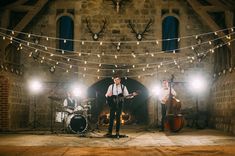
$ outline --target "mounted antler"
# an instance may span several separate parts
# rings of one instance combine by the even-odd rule
[[[153,20],[151,18],[145,27],[144,31],[142,32],[138,32],[134,29],[134,25],[131,21],[130,19],[129,21],[129,25],[132,30],[132,33],[135,33],[137,40],[140,41],[143,39],[145,33],[150,31],[149,30],[149,29],[152,24],[153,24]]]
[[[96,33],[92,31],[89,25],[89,22],[87,18],[86,19],[87,27],[89,31],[92,35],[93,40],[97,41],[101,35],[102,32],[103,34],[105,27],[106,23],[107,23],[106,19],[104,20],[103,21],[103,25],[100,31]]]

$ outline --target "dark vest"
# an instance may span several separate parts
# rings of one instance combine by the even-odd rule
[[[67,98],[66,97],[67,101],[68,107],[73,107],[74,109],[75,105],[75,100],[73,99],[72,101]]]

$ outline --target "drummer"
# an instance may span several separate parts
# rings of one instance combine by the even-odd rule
[[[77,102],[76,98],[73,97],[71,93],[71,92],[68,91],[67,93],[67,97],[65,99],[63,103],[64,108],[67,113],[73,113],[75,108],[77,107]]]

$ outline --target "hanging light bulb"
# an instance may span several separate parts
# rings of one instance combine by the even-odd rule
[[[84,71],[88,70],[86,69],[88,68],[84,67]]]
[[[97,72],[100,72],[100,69],[97,69]]]
[[[39,61],[42,63],[43,63],[43,60]]]
[[[151,53],[151,56],[154,57],[154,55],[155,54]]]
[[[30,36],[32,35],[28,34],[28,38],[32,37]]]
[[[4,39],[2,40],[5,40],[5,36],[1,37]]]
[[[10,32],[14,35],[14,31]]]
[[[163,64],[161,61],[160,65],[162,66]]]
[[[214,32],[215,35],[217,35],[217,32]]]
[[[70,59],[70,58],[68,58],[67,60],[69,63]]]
[[[128,70],[127,68],[127,72],[130,72],[129,68]]]
[[[59,63],[60,62],[56,62],[57,66]]]
[[[160,65],[158,65],[158,68],[160,68]]]
[[[54,54],[50,54],[51,57],[55,55]]]
[[[140,79],[141,77],[139,74],[138,78]]]
[[[145,68],[141,69],[144,71],[145,71]]]
[[[99,67],[101,67],[101,64],[99,64]]]
[[[83,73],[83,77],[86,77],[85,73],[84,75]]]
[[[229,41],[228,43],[229,47],[231,45]]]
[[[13,37],[10,37],[11,42],[13,39]]]
[[[97,79],[100,79],[99,75],[98,77],[97,75]]]
[[[100,46],[101,45],[104,43],[100,42]]]
[[[49,39],[47,36],[46,38],[47,42]]]
[[[87,64],[87,61],[84,61],[84,64]]]
[[[79,56],[81,56],[81,53],[79,53]]]
[[[177,40],[179,43],[181,39],[179,38]]]
[[[212,43],[210,40],[209,42],[210,46]]]
[[[231,29],[232,33],[234,30],[232,27]]]
[[[174,49],[173,51],[174,55],[176,53]]]
[[[47,47],[45,45],[45,50],[47,50]]]
[[[97,57],[100,58],[100,54],[97,54]]]
[[[61,53],[64,54],[64,50],[62,50]]]
[[[198,36],[196,34],[195,38],[198,39]]]
[[[64,44],[65,43],[68,41],[64,40]]]
[[[137,45],[139,45],[139,41],[137,41]]]
[[[82,41],[82,45],[86,44],[84,43],[86,42]]]
[[[159,41],[157,39],[156,42],[157,46],[159,43]]]
[[[72,67],[72,65],[70,65],[70,70]]]
[[[67,74],[69,71],[70,70],[66,70]]]
[[[115,55],[115,59],[117,59],[117,55]]]
[[[115,70],[112,70],[113,73],[115,73]]]
[[[148,69],[149,65],[149,64],[147,64],[146,66]]]
[[[116,68],[119,66],[115,65]]]
[[[165,74],[167,71],[168,70],[164,70]]]
[[[135,68],[135,65],[131,66],[134,68]]]
[[[192,45],[191,49],[194,50],[194,47]]]

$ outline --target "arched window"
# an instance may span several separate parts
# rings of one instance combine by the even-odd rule
[[[177,40],[179,32],[179,22],[177,18],[173,16],[168,16],[165,18],[164,19],[162,23],[162,40],[163,38],[162,46],[162,50],[168,52],[173,52],[173,50],[178,49],[178,42]],[[171,40],[172,38],[177,38],[172,40]],[[166,39],[171,39],[169,40]]]
[[[59,38],[67,39],[71,39],[73,40],[74,38],[74,23],[71,17],[67,16],[63,16],[59,18],[57,22],[57,33]],[[73,41],[64,40],[59,40],[58,43],[58,48],[66,51],[73,51],[74,49],[74,45]]]

